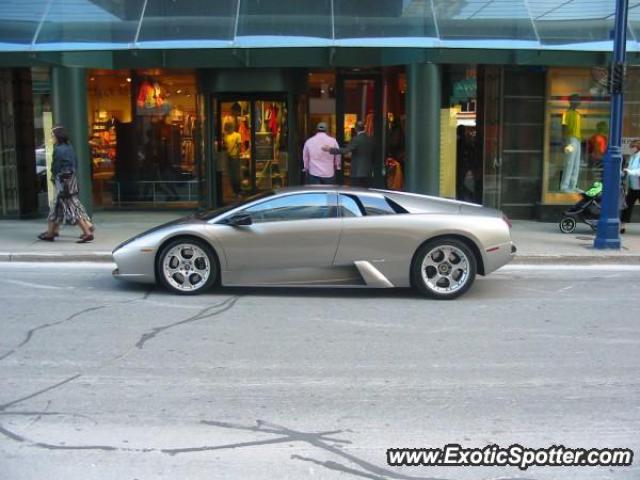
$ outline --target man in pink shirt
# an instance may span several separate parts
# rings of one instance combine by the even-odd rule
[[[323,149],[323,147],[339,148],[337,141],[332,137],[327,134],[327,125],[324,121],[317,124],[317,133],[305,142],[303,152],[303,159],[304,165],[303,172],[307,172],[307,184],[333,184],[335,181],[335,174],[336,170],[340,170],[340,156],[331,154]]]

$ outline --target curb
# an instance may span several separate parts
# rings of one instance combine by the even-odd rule
[[[635,254],[607,255],[555,255],[532,254],[528,255],[516,255],[510,264],[527,264],[570,265],[610,264],[621,265],[640,265],[640,255]]]
[[[111,263],[113,260],[111,252],[97,252],[75,253],[71,252],[67,253],[54,252],[32,253],[12,253],[0,252],[0,262],[53,262],[57,263],[72,262]]]
[[[530,254],[528,255],[516,255],[511,263],[513,265],[523,264],[554,265],[578,265],[601,264],[630,265],[640,265],[640,254],[598,255],[560,255]],[[38,253],[18,252],[14,253],[0,252],[0,263],[5,262],[48,262],[63,263],[68,262],[113,263],[112,252],[87,252],[83,253],[65,252],[46,252]]]

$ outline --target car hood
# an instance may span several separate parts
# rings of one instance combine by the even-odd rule
[[[194,223],[204,223],[196,217],[194,213],[190,215],[186,216],[158,225],[132,237],[121,243],[113,250],[114,252],[119,249],[130,243],[147,235],[176,225]]]

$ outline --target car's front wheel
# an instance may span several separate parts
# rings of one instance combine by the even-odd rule
[[[219,271],[217,258],[211,247],[204,242],[196,239],[190,238],[186,239],[177,239],[164,246],[157,259],[157,276],[161,284],[170,291],[181,294],[196,294],[205,290],[215,283]]]
[[[454,299],[466,292],[471,286],[474,281],[477,270],[477,260],[474,254],[464,242],[454,238],[441,238],[427,242],[416,253],[412,266],[413,285],[423,294],[436,299]]]

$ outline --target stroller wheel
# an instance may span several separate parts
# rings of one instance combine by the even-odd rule
[[[560,220],[559,225],[561,232],[567,234],[571,233],[575,230],[576,226],[576,220],[572,217],[565,216]]]

